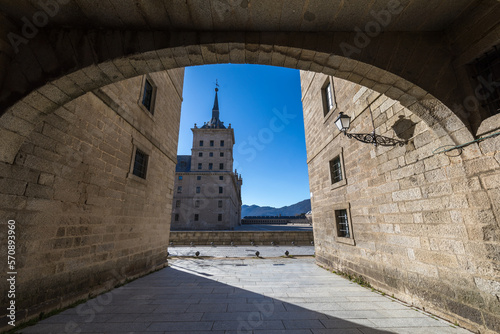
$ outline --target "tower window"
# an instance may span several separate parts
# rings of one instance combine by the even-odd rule
[[[178,176],[178,180],[183,180],[183,176]]]
[[[194,216],[194,220],[197,221],[199,221],[199,214],[195,214]]]
[[[218,221],[222,221],[222,214],[218,214]]]
[[[152,109],[153,99],[154,89],[152,84],[151,83],[147,78],[145,81],[143,94],[142,103],[147,110],[151,112],[152,115],[153,113],[153,107]]]
[[[201,170],[202,168],[202,163],[198,163],[198,169]]]
[[[213,157],[213,152],[209,152],[209,157]]]
[[[224,176],[219,176],[219,180],[223,180],[224,178]]]
[[[224,157],[224,152],[220,152],[220,157]]]
[[[213,163],[209,163],[209,170],[212,170],[213,168]]]
[[[201,180],[201,176],[197,176],[197,180]]]
[[[221,140],[220,142],[220,146],[223,147],[224,147],[224,140]]]
[[[223,206],[223,201],[222,200],[218,200],[218,208],[222,208]]]
[[[201,187],[196,187],[196,193],[200,193],[201,191]]]
[[[210,140],[210,146],[213,147],[214,145],[214,140]]]
[[[201,152],[199,152],[198,156],[201,157],[203,156],[203,153]]]
[[[140,150],[136,149],[134,162],[133,173],[135,175],[141,178],[146,179],[146,175],[148,162],[148,155]]]
[[[199,146],[202,147],[203,147],[204,143],[203,140],[200,140],[199,142]]]
[[[181,203],[181,201],[180,200],[176,200],[176,204],[175,207],[178,208],[180,207]]]
[[[198,208],[199,208],[200,204],[200,202],[201,201],[197,200],[195,202],[195,207]]]
[[[181,193],[182,191],[182,186],[178,186],[177,189],[177,193]]]
[[[224,169],[224,164],[222,163],[219,164],[219,169],[222,170]]]
[[[174,220],[177,222],[178,220],[179,222],[179,214],[175,214]]]
[[[223,187],[219,187],[219,194],[222,194],[223,192]]]

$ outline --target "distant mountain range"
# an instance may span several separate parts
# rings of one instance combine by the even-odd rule
[[[251,206],[246,205],[242,205],[242,218],[246,216],[277,216],[281,214],[283,216],[293,216],[297,214],[306,213],[311,210],[311,204],[310,199],[307,199],[292,205],[277,208],[266,206],[251,205]]]

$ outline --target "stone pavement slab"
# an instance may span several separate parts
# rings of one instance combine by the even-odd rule
[[[470,332],[408,306],[398,301],[365,288],[316,266],[312,257],[287,258],[278,257],[265,259],[253,258],[230,259],[222,258],[177,258],[170,260],[170,267],[151,274],[40,322],[33,326],[20,330],[19,333],[157,333],[224,334],[235,333],[266,334],[281,333],[294,334],[299,333],[316,334],[320,333],[365,334],[403,333],[412,334],[465,334]]]

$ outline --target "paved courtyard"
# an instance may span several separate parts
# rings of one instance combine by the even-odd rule
[[[346,280],[315,265],[313,257],[260,259],[247,257],[242,259],[209,258],[175,258],[170,261],[171,266],[142,278],[40,322],[34,326],[21,330],[20,333],[188,333],[192,334],[213,333],[287,333],[292,334],[313,333],[372,334],[395,333],[447,333],[460,334],[469,332],[387,297]]]

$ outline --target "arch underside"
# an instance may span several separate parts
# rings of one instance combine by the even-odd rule
[[[426,122],[441,137],[445,144],[455,144],[473,138],[464,130],[463,115],[456,115],[449,106],[457,106],[460,99],[451,67],[442,48],[435,45],[439,40],[427,33],[420,35],[411,34],[387,33],[379,36],[358,53],[345,57],[345,43],[353,43],[353,33],[322,34],[302,33],[209,33],[117,32],[54,31],[45,33],[38,38],[52,41],[51,46],[37,49],[35,40],[23,47],[11,63],[6,74],[0,101],[3,112],[1,161],[12,162],[23,140],[39,121],[59,107],[84,94],[109,84],[144,74],[182,67],[222,63],[241,63],[279,66],[323,73],[345,79],[365,86],[398,101]],[[433,50],[428,57],[436,58],[437,65],[415,65],[397,53],[407,52],[408,45],[414,45],[414,49]],[[419,60],[418,55],[412,55],[410,59]]]

